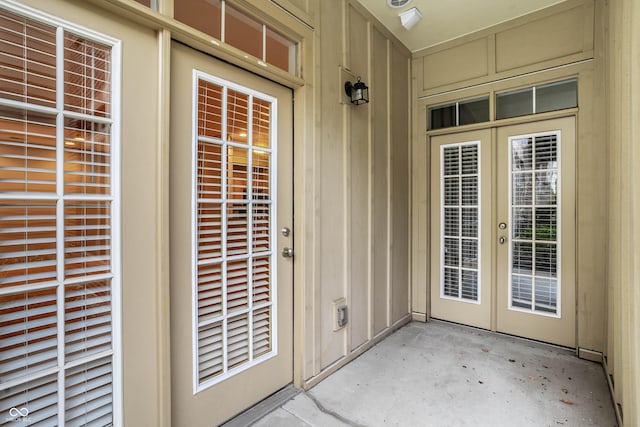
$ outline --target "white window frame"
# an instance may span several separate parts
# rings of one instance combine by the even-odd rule
[[[440,146],[440,267],[440,298],[460,302],[478,305],[482,304],[482,282],[481,278],[482,246],[481,244],[482,240],[482,208],[482,196],[481,192],[482,186],[482,160],[482,145],[480,140],[469,141],[449,144],[444,144]],[[470,146],[477,145],[478,155],[477,186],[478,186],[478,199],[477,208],[478,212],[477,227],[478,231],[477,242],[478,256],[477,263],[478,285],[477,292],[478,296],[477,300],[473,300],[445,295],[444,291],[445,267],[444,263],[445,249],[445,222],[444,185],[445,181],[444,168],[444,152],[445,148]],[[462,215],[460,214],[458,221],[459,230],[462,231]],[[462,271],[462,266],[458,266],[458,270]],[[460,201],[459,207],[462,208],[462,202]],[[460,290],[462,285],[460,282]],[[460,257],[462,255],[460,250]]]
[[[28,379],[11,381],[17,385],[38,378],[57,373],[58,395],[58,425],[65,425],[65,370],[111,355],[112,369],[113,422],[115,426],[123,425],[122,356],[121,309],[121,222],[120,213],[121,183],[120,179],[121,111],[121,41],[117,39],[51,15],[13,0],[3,0],[0,7],[10,12],[57,28],[56,41],[57,56],[56,71],[56,107],[47,107],[9,100],[0,100],[1,105],[33,111],[45,112],[56,116],[57,192],[52,196],[23,193],[1,196],[5,200],[19,200],[28,199],[57,201],[56,225],[57,241],[57,260],[64,260],[64,243],[59,236],[64,236],[64,219],[62,202],[67,199],[111,202],[111,273],[82,279],[111,279],[111,304],[112,350],[74,361],[65,364],[64,315],[64,284],[69,283],[77,283],[78,279],[60,280],[64,269],[63,263],[58,262],[57,298],[58,338],[58,366],[40,372],[36,375],[26,375]],[[61,190],[63,181],[64,141],[64,117],[81,117],[85,116],[77,113],[64,113],[64,35],[65,31],[111,47],[111,118],[86,116],[89,121],[107,123],[111,126],[110,142],[111,154],[111,196],[95,198],[75,195],[65,196]],[[16,289],[7,288],[4,293],[10,294],[15,293]],[[41,286],[50,289],[50,284]]]
[[[535,149],[535,138],[540,136],[555,135],[557,142],[557,153],[558,173],[557,182],[558,194],[556,200],[557,217],[556,240],[557,249],[556,254],[556,260],[557,264],[556,277],[557,284],[556,289],[556,313],[551,313],[535,310],[535,276],[532,276],[532,294],[531,309],[513,306],[512,301],[513,253],[513,232],[509,232],[507,241],[508,245],[508,309],[514,311],[560,319],[562,316],[561,310],[562,304],[562,247],[561,243],[562,229],[562,144],[561,142],[562,134],[561,130],[553,130],[549,131],[539,132],[512,136],[508,137],[508,208],[508,223],[513,225],[513,211],[512,207],[513,197],[513,171],[512,164],[513,156],[512,147],[513,149],[512,141],[517,139],[532,138],[534,142],[534,151]],[[532,164],[534,176],[532,197],[533,206],[535,206],[535,164]],[[532,262],[535,267],[535,250],[532,254]],[[532,219],[532,226],[535,231],[535,216]],[[531,160],[535,163],[535,157]],[[533,239],[530,242],[535,243]]]
[[[191,199],[192,273],[192,349],[193,391],[194,395],[207,389],[278,355],[277,290],[277,252],[274,245],[277,241],[277,168],[277,98],[199,70],[194,68],[192,78],[192,136]],[[223,87],[223,100],[230,89],[249,95],[247,145],[241,144],[242,148],[248,147],[250,165],[252,165],[253,110],[251,106],[254,97],[271,103],[270,146],[259,149],[270,154],[269,184],[272,203],[270,212],[269,235],[271,246],[268,253],[271,273],[270,284],[271,303],[266,305],[271,307],[271,351],[254,359],[252,346],[249,347],[249,361],[228,370],[226,359],[226,331],[223,327],[223,373],[200,383],[198,363],[198,273],[198,140],[212,139],[198,136],[198,83],[201,80]],[[223,101],[222,110],[222,139],[216,142],[223,144],[236,145],[228,141],[226,121],[227,108]],[[226,209],[222,209],[222,253],[221,260],[226,260],[226,230],[227,218]],[[227,319],[226,302],[226,271],[222,269],[222,286],[223,312],[219,319]],[[222,153],[223,174],[221,182],[222,190],[222,200],[226,200],[226,152],[223,148]],[[252,341],[253,322],[252,324],[253,299],[249,296],[248,309],[248,333],[250,344]],[[248,219],[248,236],[253,236],[253,224],[250,213]],[[248,244],[248,259],[252,258],[253,250],[252,245]],[[250,287],[252,278],[252,270],[250,267],[247,279]],[[252,179],[248,179],[249,194],[251,194]],[[247,170],[250,177],[253,171]],[[248,212],[252,211],[248,206]]]

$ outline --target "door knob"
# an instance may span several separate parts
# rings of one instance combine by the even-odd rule
[[[293,252],[294,252],[293,248],[285,247],[282,251],[282,256],[285,258],[292,258],[293,256]]]
[[[504,244],[506,240],[507,239],[503,236],[502,235],[499,239],[499,243],[502,244]]]

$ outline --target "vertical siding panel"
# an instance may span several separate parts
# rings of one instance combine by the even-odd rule
[[[343,0],[325,0],[320,3],[320,33],[318,64],[319,86],[325,90],[318,90],[319,113],[317,118],[318,128],[318,139],[320,143],[318,173],[319,185],[318,204],[319,234],[317,238],[318,245],[317,270],[320,293],[319,307],[321,322],[315,332],[321,334],[320,362],[323,369],[344,355],[344,330],[333,332],[333,313],[331,309],[333,301],[344,296],[345,258],[346,256],[343,243],[346,229],[345,216],[345,165],[343,141],[343,115],[338,103],[338,90],[336,78],[338,65],[342,62],[342,49],[336,48],[343,45],[343,26],[336,27],[334,22],[341,22]]]
[[[409,57],[392,44],[390,55],[391,70],[390,75],[391,88],[390,92],[391,158],[391,229],[392,233],[391,242],[391,287],[392,291],[391,300],[391,321],[395,322],[409,312],[409,197],[410,193],[409,138],[410,121],[409,102]]]
[[[369,339],[369,253],[370,249],[369,230],[370,205],[369,200],[369,121],[370,104],[347,106],[349,118],[347,136],[349,171],[350,178],[348,195],[350,239],[348,243],[349,253],[348,276],[350,316],[350,350],[357,348]],[[356,10],[349,6],[347,16],[350,35],[348,42],[349,62],[352,72],[357,76],[361,76],[362,81],[370,85],[368,73],[369,55],[369,32],[367,20]]]
[[[388,256],[389,252],[388,235],[388,211],[389,177],[387,165],[388,157],[389,130],[387,120],[389,106],[388,97],[389,78],[388,69],[387,40],[379,31],[373,30],[372,54],[373,74],[371,80],[371,85],[375,90],[372,103],[373,109],[372,134],[373,147],[372,188],[372,207],[373,223],[372,227],[373,275],[372,309],[373,335],[378,334],[388,326],[387,308],[389,299],[387,290],[388,278]]]

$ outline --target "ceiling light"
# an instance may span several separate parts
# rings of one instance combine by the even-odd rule
[[[404,6],[410,2],[412,0],[387,0],[387,3],[389,7],[395,8],[399,8]]]
[[[417,23],[421,20],[423,16],[419,10],[415,7],[412,8],[400,13],[399,15],[402,25],[405,29],[409,30]]]

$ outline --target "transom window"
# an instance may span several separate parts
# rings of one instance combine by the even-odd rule
[[[108,425],[118,422],[119,405],[119,360],[117,303],[120,284],[119,271],[117,158],[118,112],[114,101],[118,85],[119,42],[110,38],[97,36],[42,15],[3,5],[0,10],[0,417],[4,420],[43,426]]]
[[[207,34],[215,39],[230,45],[257,58],[263,66],[271,65],[275,66],[294,75],[298,75],[297,64],[297,43],[289,39],[264,23],[231,6],[224,0],[176,0],[174,4],[174,14],[176,19],[194,28]]]

